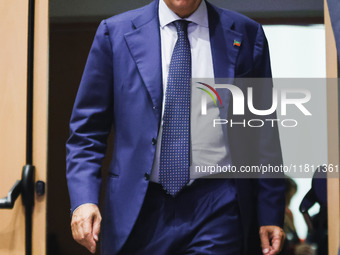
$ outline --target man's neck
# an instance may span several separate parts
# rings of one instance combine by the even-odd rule
[[[169,8],[170,9],[180,17],[182,18],[186,18],[188,17],[196,11],[200,4],[202,0],[164,0],[164,1]]]

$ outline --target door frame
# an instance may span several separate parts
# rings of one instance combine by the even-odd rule
[[[339,109],[338,86],[337,82],[338,74],[338,63],[336,46],[327,3],[327,0],[324,0],[324,10],[326,45],[326,68],[327,78],[332,78],[327,83],[327,111],[328,143],[328,163],[330,164],[339,165],[339,133],[340,129],[339,124]],[[340,185],[339,178],[328,178],[327,183],[328,205],[328,240],[329,254],[338,254],[340,234]]]

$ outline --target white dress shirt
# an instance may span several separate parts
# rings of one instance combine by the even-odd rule
[[[201,97],[204,92],[196,88],[200,84],[191,84],[191,153],[190,176],[192,180],[200,177],[205,174],[195,172],[196,166],[208,166],[225,165],[227,161],[231,163],[229,150],[221,126],[213,127],[213,119],[219,118],[219,108],[215,106],[213,102],[208,102],[207,109],[207,115],[201,116]],[[188,38],[191,46],[192,68],[192,78],[214,78],[214,74],[210,40],[207,7],[205,1],[203,0],[198,8],[192,15],[184,19],[189,21],[188,30]],[[157,140],[155,157],[151,173],[150,180],[154,182],[159,182],[159,167],[161,144],[164,108],[169,68],[173,50],[177,40],[177,30],[172,22],[181,18],[170,9],[163,0],[159,0],[159,7],[160,34],[161,42],[162,71],[163,83],[163,109],[160,130]]]

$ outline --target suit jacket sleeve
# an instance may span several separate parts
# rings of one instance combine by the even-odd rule
[[[106,150],[107,137],[111,130],[113,114],[113,74],[112,51],[111,43],[109,37],[109,32],[105,21],[102,21],[97,30],[87,61],[75,102],[70,122],[70,136],[66,145],[67,155],[66,159],[67,169],[66,173],[72,211],[80,205],[86,203],[91,203],[98,204],[98,200],[101,183],[101,166]]]
[[[272,225],[283,226],[285,202],[285,185],[283,173],[275,173],[275,178],[258,178],[258,220],[260,226],[267,225]],[[254,100],[256,99],[257,109],[269,109],[272,104],[272,87],[271,70],[268,46],[262,27],[259,25],[254,52],[254,66],[257,77],[262,78],[259,87],[257,91],[254,90]],[[273,127],[271,122],[267,122],[262,128],[257,129],[256,142],[257,146],[256,150],[258,153],[258,165],[263,165],[280,166],[283,164],[282,159],[282,155],[277,124]],[[278,119],[275,112],[269,116],[262,116],[266,119]]]

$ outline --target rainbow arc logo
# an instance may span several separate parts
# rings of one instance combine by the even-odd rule
[[[219,101],[221,105],[222,107],[223,105],[221,99],[219,95],[215,89],[211,86],[205,83],[201,82],[196,82],[208,88],[209,89],[215,94]],[[207,93],[211,97],[217,107],[217,103],[214,96],[213,95],[210,91],[204,88],[198,87],[197,88]]]

